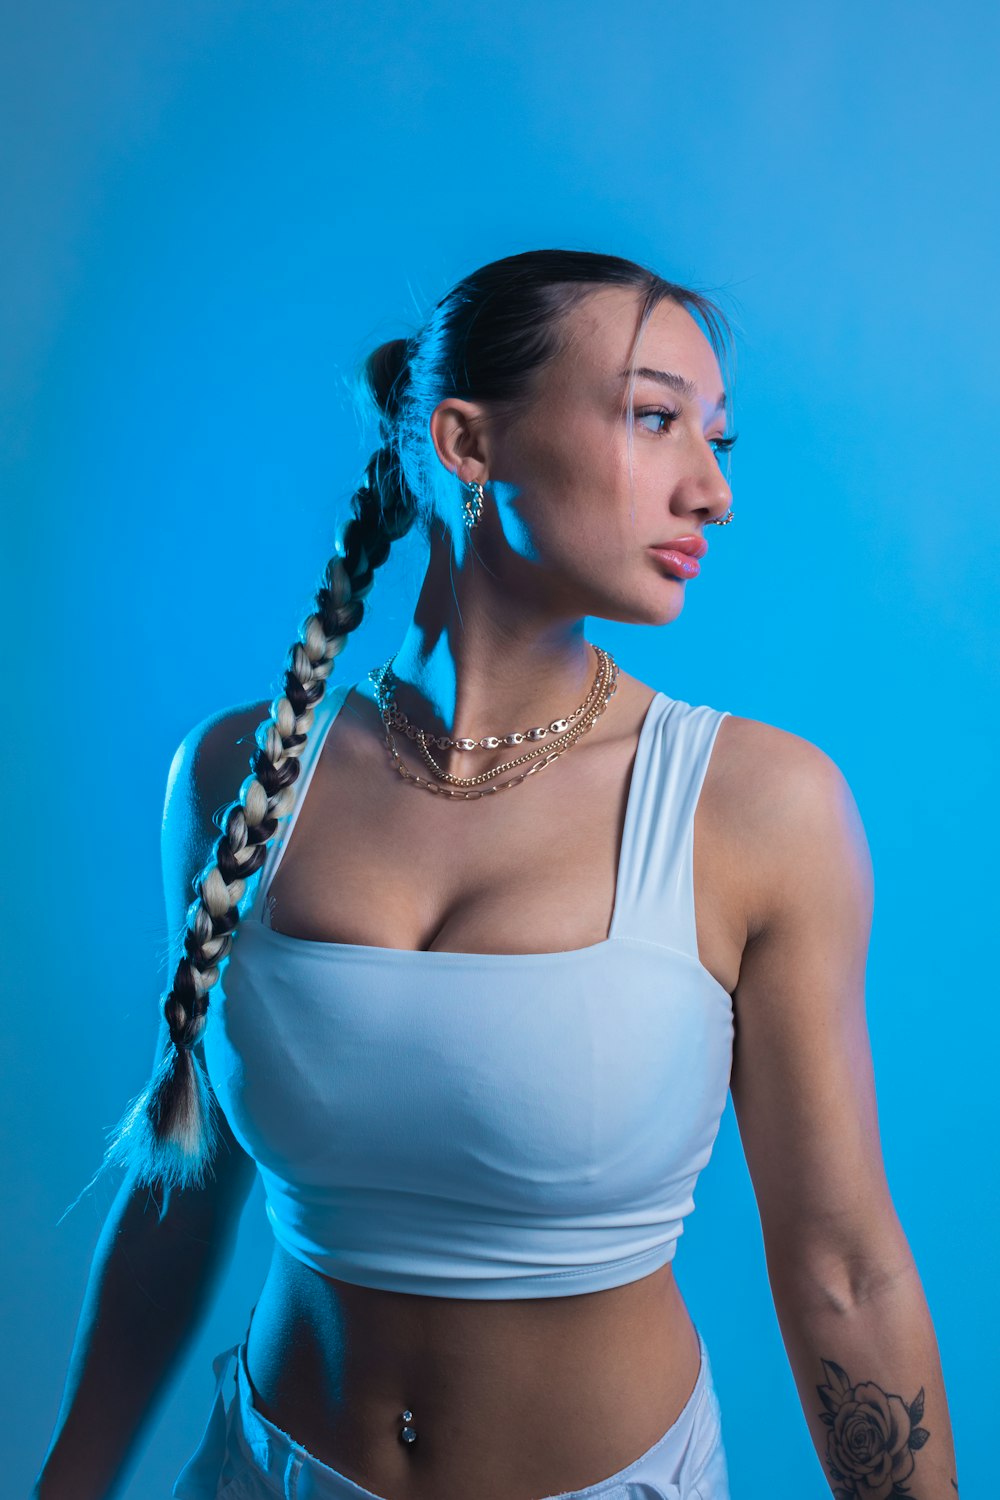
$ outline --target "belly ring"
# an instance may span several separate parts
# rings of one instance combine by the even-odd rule
[[[415,1429],[411,1424],[414,1416],[410,1410],[404,1410],[402,1414],[402,1419],[405,1424],[399,1433],[400,1441],[407,1445],[411,1445],[417,1440],[417,1434]]]

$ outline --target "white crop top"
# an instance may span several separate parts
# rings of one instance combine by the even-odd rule
[[[407,950],[294,938],[264,925],[266,891],[303,805],[327,732],[353,685],[328,686],[303,751],[295,801],[244,897],[242,919],[212,995],[204,1038],[209,1077],[234,1134],[258,1165],[273,1233],[290,1254],[324,1274],[350,1283],[420,1294],[473,1299],[532,1298],[590,1292],[639,1279],[672,1259],[699,1173],[710,1157],[728,1092],[734,1035],[731,997],[698,958],[692,869],[694,812],[720,723],[728,713],[655,694],[643,721],[630,780],[610,935],[594,945],[559,952],[503,955]]]

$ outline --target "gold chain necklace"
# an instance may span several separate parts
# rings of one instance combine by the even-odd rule
[[[568,750],[597,722],[617,688],[618,667],[611,655],[595,644],[598,663],[596,677],[586,700],[568,717],[555,720],[548,725],[500,736],[489,735],[475,740],[435,736],[414,726],[396,705],[393,696],[397,681],[392,671],[393,658],[367,674],[374,685],[390,758],[401,776],[433,793],[472,800],[519,784],[551,763]],[[550,748],[544,743],[477,776],[466,778],[454,776],[440,769],[430,752],[429,745],[463,750],[488,749],[530,741],[546,741],[551,733],[555,735]],[[421,756],[439,780],[430,781],[409,771],[401,761],[392,731],[398,728],[416,742]],[[532,761],[526,771],[496,785],[484,785],[506,771]]]
[[[599,660],[598,672],[588,698],[570,717],[576,721],[571,729],[561,731],[567,720],[556,720],[547,730],[541,726],[527,733],[536,740],[554,729],[563,748],[568,749],[591,727],[606,705],[606,693],[611,674],[610,663]],[[443,771],[432,756],[424,737],[419,737],[417,741],[421,756],[440,781],[459,786],[477,786],[526,761],[538,758],[545,753],[545,747],[533,750],[524,755],[502,763],[488,772],[469,778],[457,777]]]

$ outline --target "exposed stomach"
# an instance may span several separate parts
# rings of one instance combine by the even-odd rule
[[[571,1296],[490,1301],[416,1295],[365,1288],[329,1278],[304,1265],[277,1244],[247,1340],[247,1367],[258,1411],[321,1462],[386,1500],[524,1500],[597,1484],[640,1457],[677,1418],[694,1389],[701,1363],[698,1336],[674,1279],[671,1263],[622,1287]],[[404,1410],[410,1410],[417,1441],[405,1445],[400,1439]]]

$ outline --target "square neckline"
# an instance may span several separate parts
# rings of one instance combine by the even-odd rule
[[[612,913],[607,936],[598,942],[570,949],[523,953],[474,952],[465,950],[409,949],[334,940],[303,938],[281,932],[265,924],[266,898],[281,859],[269,870],[266,888],[257,889],[252,902],[250,924],[277,940],[300,949],[371,955],[392,955],[395,959],[505,961],[559,960],[602,952],[612,946],[632,941],[617,935],[621,908],[623,873],[631,856],[638,814],[639,790],[648,763],[653,726],[661,717],[663,708],[672,701],[661,690],[656,690],[645,711],[636,740],[636,746],[629,778],[621,839],[616,866]],[[346,700],[362,679],[333,688],[332,693],[339,698],[322,726],[309,771],[309,784],[304,788],[303,801],[294,806],[292,817],[298,821],[328,735]],[[319,707],[326,704],[325,696]],[[705,967],[697,960],[699,969]]]

